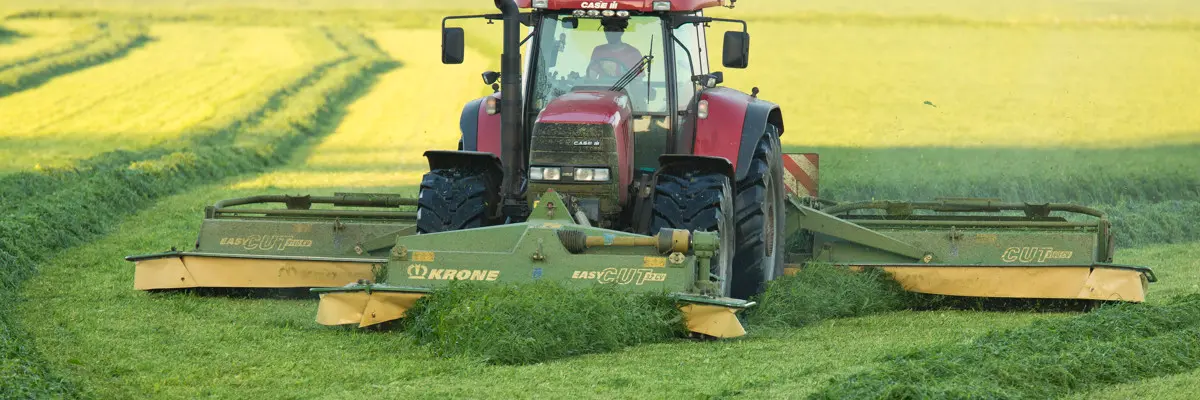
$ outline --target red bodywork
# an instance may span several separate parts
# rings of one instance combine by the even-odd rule
[[[632,179],[632,166],[633,142],[631,137],[631,111],[628,97],[621,93],[609,91],[580,91],[565,94],[554,99],[539,113],[536,123],[571,124],[606,124],[612,127],[620,163],[618,167],[617,176],[619,184],[619,198],[623,203],[627,198],[627,188]]]
[[[612,10],[621,10],[649,12],[653,11],[653,0],[620,0],[598,1],[563,0],[548,0],[548,10],[577,10],[581,9]],[[697,11],[707,8],[726,5],[725,0],[671,0],[671,11]],[[515,0],[519,8],[532,8],[532,0]]]
[[[692,154],[725,158],[734,166],[736,172],[748,106],[754,100],[751,96],[730,88],[718,87],[703,91],[700,98],[709,102],[709,118],[697,119]],[[601,92],[589,91],[570,93],[551,101],[539,115],[538,122],[565,123],[614,124],[621,160],[631,160],[632,146],[629,108],[620,108],[615,101],[622,96],[614,92]],[[500,115],[487,115],[484,107],[480,107],[477,137],[477,150],[499,156],[501,131]],[[622,200],[625,196],[625,185],[632,176],[631,162],[623,162],[617,174],[622,183]],[[498,93],[491,96],[499,98]]]
[[[704,119],[697,119],[694,144],[693,154],[697,155],[727,158],[736,170],[746,115],[748,107],[753,98],[748,95],[729,88],[719,87],[703,91],[701,95],[701,100],[706,100],[709,105],[709,116]]]
[[[477,135],[477,151],[491,153],[499,157],[501,153],[501,116],[499,112],[493,115],[488,115],[486,111],[486,105],[479,107],[479,117]],[[493,93],[490,97],[496,99],[497,104],[499,104],[500,98],[500,93]]]

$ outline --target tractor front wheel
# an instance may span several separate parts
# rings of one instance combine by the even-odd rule
[[[767,130],[757,144],[746,176],[739,181],[736,200],[737,249],[735,253],[732,295],[737,298],[748,299],[764,290],[766,283],[782,274],[786,239],[784,235],[784,196],[781,148],[777,127],[767,124]]]
[[[457,168],[432,170],[424,175],[419,194],[417,212],[417,223],[418,233],[434,233],[480,227],[488,224],[490,212],[495,202],[496,191],[495,182],[491,182],[489,175],[483,172]]]
[[[732,185],[728,176],[718,173],[699,173],[690,171],[681,173],[665,172],[658,174],[653,203],[651,230],[651,235],[663,228],[682,229],[693,231],[720,232],[720,247],[712,259],[710,272],[712,276],[714,294],[728,297],[730,293],[730,281],[733,258],[733,208]]]

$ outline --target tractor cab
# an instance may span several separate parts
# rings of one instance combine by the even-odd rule
[[[702,26],[697,23],[686,23],[674,28],[670,26],[670,14],[664,16],[606,12],[612,16],[588,17],[583,10],[539,14],[533,40],[526,49],[528,56],[527,74],[528,92],[526,117],[535,121],[538,114],[552,101],[570,92],[609,89],[620,83],[628,99],[631,113],[630,127],[634,144],[633,171],[652,171],[658,168],[658,156],[667,153],[667,141],[674,131],[686,125],[689,116],[694,117],[696,87],[692,77],[709,73]]]
[[[628,194],[638,180],[648,178],[662,168],[661,157],[668,154],[693,154],[698,119],[707,118],[708,104],[698,95],[722,82],[720,73],[710,73],[705,31],[707,24],[720,21],[741,23],[741,30],[725,34],[724,66],[744,69],[748,53],[748,38],[744,22],[704,17],[703,8],[725,4],[721,1],[627,1],[591,2],[547,0],[515,3],[518,7],[532,9],[516,18],[527,30],[518,43],[524,45],[523,67],[509,77],[490,71],[483,74],[485,83],[498,88],[497,94],[469,103],[463,114],[464,141],[461,150],[489,152],[504,160],[509,149],[514,154],[510,168],[519,169],[524,193],[540,193],[549,187],[582,199],[590,219],[604,226],[621,226],[612,220],[631,218]],[[456,63],[463,61],[463,28],[443,27],[443,62]],[[515,106],[521,109],[510,123],[520,126],[515,143],[503,145],[502,135],[485,132],[485,126],[505,126],[499,122],[505,109]],[[506,103],[514,90],[496,87],[496,81],[516,87],[523,94],[518,104]],[[446,21],[468,18],[503,19],[503,14],[448,17]]]

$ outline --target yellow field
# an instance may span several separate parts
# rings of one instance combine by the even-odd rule
[[[732,14],[775,15],[782,13],[809,12],[845,14],[865,14],[892,17],[906,17],[922,15],[938,15],[956,18],[1014,21],[1058,21],[1119,19],[1168,21],[1199,18],[1200,14],[1195,2],[1190,0],[1102,1],[1088,0],[1011,0],[1003,1],[981,0],[916,0],[902,1],[880,0],[814,1],[796,0],[740,0]]]
[[[0,68],[8,63],[68,44],[74,39],[73,31],[81,25],[78,21],[62,20],[35,20],[31,21],[10,21],[3,24],[3,28],[14,31],[23,36],[4,39],[11,41],[7,43],[0,41]]]
[[[728,85],[746,90],[759,85],[762,98],[781,104],[791,134],[783,136],[786,144],[827,146],[878,147],[937,146],[966,147],[1035,147],[1056,146],[1119,147],[1200,143],[1200,112],[1193,106],[1200,77],[1200,38],[1171,31],[1066,29],[978,28],[947,26],[868,26],[772,24],[752,24],[753,42],[750,69],[725,71]]]
[[[437,47],[413,45],[419,43],[439,43],[440,33],[434,30],[399,30],[380,32],[372,35],[380,47],[401,63],[402,67],[381,77],[370,93],[348,107],[346,116],[335,132],[316,146],[302,163],[235,185],[237,189],[250,188],[310,189],[327,192],[332,188],[379,188],[416,185],[428,167],[422,152],[428,149],[455,149],[458,141],[458,116],[465,102],[480,96],[481,81],[466,78],[486,69],[488,59],[477,53],[469,52],[463,65],[446,66],[440,65],[440,51]]]
[[[187,129],[219,115],[238,111],[246,106],[236,101],[248,94],[280,86],[279,77],[309,68],[315,56],[294,40],[299,30],[286,28],[222,27],[182,24],[154,25],[151,33],[155,40],[124,58],[58,78],[37,89],[0,98],[0,140],[5,144],[0,150],[3,169],[17,170],[56,164],[115,148],[136,148],[179,137]]]

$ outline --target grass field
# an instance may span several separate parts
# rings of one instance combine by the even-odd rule
[[[312,300],[142,293],[132,290],[132,266],[120,257],[192,243],[204,206],[220,199],[261,193],[414,192],[425,166],[423,150],[454,148],[461,105],[485,92],[477,73],[495,67],[498,29],[480,24],[468,27],[470,51],[462,67],[438,64],[436,11],[426,1],[7,0],[0,13],[27,16],[0,20],[0,66],[33,62],[79,41],[97,21],[144,25],[148,40],[120,55],[63,71],[0,99],[0,310],[0,397],[154,398],[345,398],[362,397],[799,398],[832,393],[861,377],[907,377],[902,367],[937,364],[940,357],[969,356],[977,343],[1023,343],[1020,336],[1078,323],[1078,314],[1011,311],[903,311],[831,320],[800,328],[752,327],[747,338],[716,342],[679,340],[525,366],[495,366],[462,357],[439,357],[404,333],[331,329],[314,324]],[[1154,266],[1160,281],[1150,287],[1150,310],[1170,310],[1172,298],[1200,292],[1200,115],[1195,88],[1200,86],[1200,5],[1186,0],[922,1],[742,1],[724,16],[749,16],[754,43],[750,70],[725,72],[727,85],[748,91],[753,86],[785,109],[788,150],[822,153],[821,195],[841,199],[918,199],[970,195],[1025,201],[1071,201],[1096,206],[1112,213],[1121,248],[1115,262]],[[1200,386],[1200,371],[1185,364],[1162,377],[1151,369],[1133,378],[1060,389],[1027,388],[1007,394],[1036,393],[1073,398],[1191,398]],[[1174,337],[1200,328],[1189,321],[1140,339],[1064,342],[1064,349],[1096,353],[1152,343],[1181,354],[1195,351]],[[1016,374],[1023,365],[984,359],[979,370],[954,374],[967,387],[993,382],[976,374],[993,367]],[[436,4],[443,9],[489,9],[490,2],[457,0]],[[1073,355],[1044,349],[1024,355],[1040,362]]]
[[[38,90],[25,91],[0,99],[0,173],[56,166],[117,148],[136,149],[179,138],[188,130],[204,122],[246,108],[239,100],[264,87],[282,86],[277,77],[307,70],[320,60],[320,54],[311,54],[293,39],[301,32],[295,29],[271,28],[224,28],[183,24],[162,24],[152,30],[153,42],[122,59],[53,80]]]
[[[78,22],[66,20],[43,20],[41,21],[13,21],[4,23],[0,29],[0,68],[7,69],[10,64],[14,62],[47,50],[53,49],[71,42],[73,33],[78,27]]]

